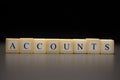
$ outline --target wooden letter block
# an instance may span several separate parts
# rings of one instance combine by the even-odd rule
[[[19,53],[19,39],[15,38],[6,38],[6,53]]]
[[[60,42],[60,53],[73,53],[73,40],[71,39],[61,39]]]
[[[46,40],[44,39],[34,39],[34,53],[46,53]]]
[[[110,39],[101,39],[101,53],[105,53],[112,54],[114,53],[114,40]]]
[[[34,46],[33,42],[34,42],[33,38],[20,38],[20,53],[33,53]]]
[[[88,39],[90,38],[86,39],[87,43],[87,53],[100,53],[100,40],[98,39]]]
[[[44,39],[40,38],[36,39],[30,38],[6,38],[6,53],[97,53],[106,54],[104,53],[109,54],[114,54],[114,40],[110,39],[101,39],[95,38],[79,39]]]
[[[86,53],[86,40],[84,39],[73,39],[73,41],[74,45],[73,43],[74,49],[74,53]]]
[[[60,47],[59,43],[59,39],[47,39],[47,53],[59,53],[59,47],[60,49],[59,45]]]

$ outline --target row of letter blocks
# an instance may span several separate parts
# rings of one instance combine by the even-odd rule
[[[99,53],[103,54],[101,53],[113,54],[114,52],[114,40],[110,39],[98,39],[94,38],[78,39],[45,39],[37,38],[39,39],[31,38],[6,38],[6,53]]]

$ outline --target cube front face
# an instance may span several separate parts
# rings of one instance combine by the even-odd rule
[[[100,40],[98,39],[86,39],[87,43],[87,53],[100,53]]]
[[[6,38],[6,53],[99,53],[103,54],[107,53],[110,54],[114,53],[114,40],[110,39],[41,39],[25,38],[19,38],[21,39],[13,38]]]
[[[60,42],[60,53],[73,53],[73,40],[71,39],[61,39]]]
[[[20,50],[19,45],[19,39],[13,38],[6,38],[6,53],[19,53],[20,52],[19,48]]]
[[[46,40],[44,39],[34,39],[34,53],[46,53]]]
[[[101,53],[103,53],[106,54],[104,53],[113,54],[114,52],[114,40],[108,40],[102,39],[101,42]]]
[[[73,41],[74,45],[73,43],[74,49],[74,53],[86,53],[86,40],[84,39],[74,39]]]
[[[59,51],[60,47],[59,48],[60,44],[59,39],[48,39],[46,40],[47,42],[47,46],[46,50],[47,48],[47,53],[60,53],[60,49]]]
[[[34,45],[33,47],[34,43],[33,45],[34,40],[31,38],[20,38],[20,53],[33,53]]]

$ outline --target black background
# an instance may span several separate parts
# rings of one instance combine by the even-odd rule
[[[78,8],[57,8],[56,6],[52,7],[44,5],[40,6],[43,3],[35,5],[31,4],[27,5],[19,4],[15,5],[11,4],[0,4],[0,41],[5,41],[5,38],[11,37],[12,38],[28,37],[41,38],[87,38],[91,37],[96,38],[108,38],[115,39],[116,42],[120,42],[120,28],[119,30],[120,24],[120,17],[119,6],[109,7],[111,6],[104,7],[102,8],[103,5],[99,6],[100,7],[95,6],[91,7],[91,6],[87,7],[83,6]],[[33,55],[29,54],[24,55],[26,54],[21,55],[17,54],[12,54],[0,55],[0,79],[3,80],[28,80],[36,79],[43,80],[65,80],[74,80],[72,79],[81,80],[79,79],[86,80],[116,80],[120,80],[120,64],[119,45],[115,45],[115,55],[85,55],[73,54],[75,55],[69,54],[61,54],[63,55],[58,54],[54,55],[46,54],[40,54],[42,55],[37,54]],[[4,43],[0,43],[0,54],[5,54],[5,47]]]
[[[5,4],[1,4],[0,7],[0,33],[1,41],[4,41],[6,37],[17,38],[24,37],[43,38],[108,38],[115,39],[116,42],[120,42],[120,32],[119,28],[120,26],[119,22],[120,22],[119,10],[116,8],[117,9],[112,9],[97,7],[71,8],[61,8],[53,7],[47,6],[49,7],[44,7],[37,5],[31,5],[33,4],[27,5],[19,5]]]

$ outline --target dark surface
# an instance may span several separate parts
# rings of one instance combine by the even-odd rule
[[[120,80],[120,51],[119,49],[120,45],[118,44],[116,44],[115,49],[115,55],[111,55],[89,54],[5,54],[5,48],[4,43],[0,43],[0,80]]]

